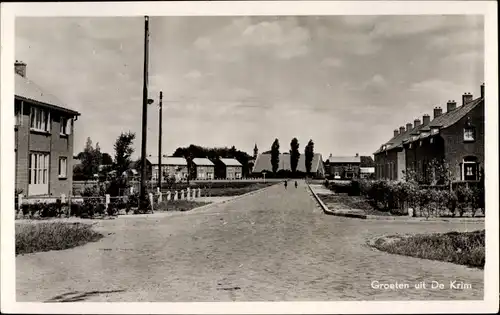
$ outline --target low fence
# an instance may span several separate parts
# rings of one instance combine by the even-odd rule
[[[21,214],[34,216],[36,214],[43,217],[54,217],[63,215],[70,216],[81,216],[82,212],[89,213],[91,217],[94,213],[101,214],[116,214],[118,210],[125,209],[128,211],[139,206],[139,199],[132,186],[128,195],[122,196],[111,196],[107,194],[100,196],[67,196],[63,194],[59,196],[29,196],[27,197],[22,194],[16,195],[16,217]],[[181,200],[194,201],[202,196],[202,188],[194,189],[188,188],[178,191],[169,191],[165,193],[158,189],[148,194],[148,208],[153,211],[157,208],[160,203],[165,202]]]

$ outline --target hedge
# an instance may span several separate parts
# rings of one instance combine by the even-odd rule
[[[381,180],[367,180],[361,179],[348,182],[333,181],[331,182],[325,181],[325,185],[330,189],[338,193],[347,193],[350,195],[363,195],[372,202],[373,206],[378,209],[384,211],[389,211],[394,214],[408,214],[409,207],[415,210],[414,215],[429,217],[432,216],[441,216],[451,212],[452,217],[458,213],[461,217],[469,208],[472,212],[473,217],[479,208],[484,215],[485,201],[484,187],[475,184],[472,188],[466,185],[457,185],[455,191],[428,188],[423,189],[413,182],[404,182]]]

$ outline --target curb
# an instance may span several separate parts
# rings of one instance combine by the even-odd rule
[[[314,198],[320,205],[320,206],[325,214],[343,217],[365,219],[368,217],[365,215],[352,213],[338,212],[330,210],[321,200],[315,192],[314,192],[309,183],[307,183],[307,185],[309,189],[314,197]]]

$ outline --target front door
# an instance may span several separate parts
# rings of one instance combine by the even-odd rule
[[[473,181],[477,180],[477,163],[464,163],[464,180],[469,181]]]
[[[49,171],[49,159],[50,155],[46,153],[30,153],[29,166],[29,178],[28,195],[32,196],[35,195],[48,195]]]

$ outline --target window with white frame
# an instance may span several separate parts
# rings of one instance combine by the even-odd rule
[[[49,154],[43,153],[31,153],[29,163],[29,184],[48,184],[48,179],[49,173],[48,175],[49,161]]]
[[[50,113],[48,110],[40,108],[35,107],[31,107],[30,124],[30,128],[34,130],[39,131],[49,132],[50,130]]]
[[[475,131],[473,127],[468,127],[464,128],[464,141],[475,141]]]
[[[58,176],[60,178],[66,178],[67,176],[67,157],[60,157],[59,159]]]
[[[67,135],[71,134],[71,129],[72,119],[70,119],[66,117],[61,117],[60,120],[60,134],[63,135]]]

